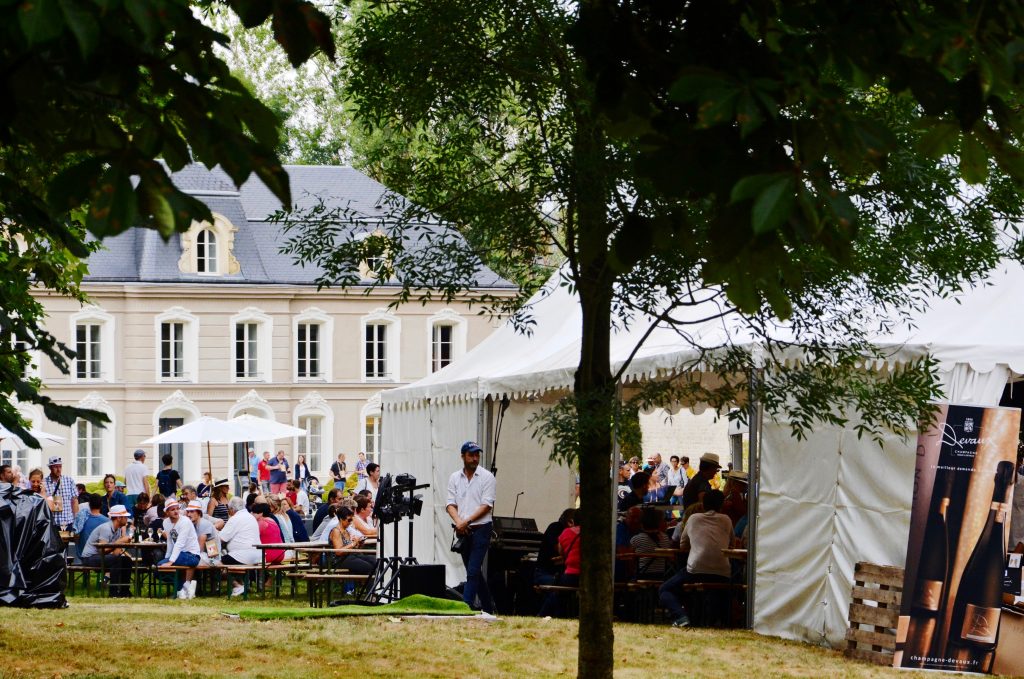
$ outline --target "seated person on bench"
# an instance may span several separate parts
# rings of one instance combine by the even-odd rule
[[[659,597],[662,604],[669,612],[673,620],[673,627],[689,627],[690,620],[680,600],[681,587],[688,583],[705,582],[730,583],[731,567],[729,561],[722,551],[730,547],[732,538],[732,522],[729,517],[719,512],[724,501],[724,494],[716,489],[705,493],[703,501],[704,511],[691,516],[682,532],[679,549],[689,550],[686,570],[681,570],[662,585],[659,590]]]
[[[672,549],[672,544],[668,536],[661,528],[664,521],[664,513],[654,508],[644,508],[641,517],[641,531],[630,539],[630,543],[637,554],[652,554],[658,549]],[[664,580],[668,567],[668,559],[662,557],[638,558],[636,578],[640,580]]]
[[[365,554],[353,553],[362,547],[365,537],[352,528],[354,513],[349,507],[341,507],[336,511],[339,522],[331,531],[329,536],[330,544],[334,551],[334,567],[346,570],[354,574],[367,575],[373,571],[376,563],[375,559]]]

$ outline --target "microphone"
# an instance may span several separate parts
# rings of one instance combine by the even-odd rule
[[[519,497],[525,493],[525,491],[520,491],[516,496],[515,504],[512,518],[515,518],[517,510],[518,503]]]

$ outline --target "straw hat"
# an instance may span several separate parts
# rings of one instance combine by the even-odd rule
[[[740,482],[744,483],[748,483],[748,472],[739,470],[734,470],[729,472],[726,476],[727,479],[731,479]]]
[[[172,508],[180,508],[179,502],[173,497],[168,497],[164,504],[164,509],[165,511]]]
[[[204,512],[203,502],[199,500],[192,500],[187,504],[185,511],[187,512],[192,511],[196,511],[202,513]]]
[[[108,514],[108,518],[126,518],[130,516],[130,514],[124,505],[115,505],[109,509]]]
[[[699,462],[702,464],[709,463],[721,468],[720,458],[718,454],[712,453],[704,453],[700,458]]]

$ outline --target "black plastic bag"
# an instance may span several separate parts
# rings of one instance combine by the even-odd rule
[[[64,545],[44,498],[6,483],[0,483],[0,606],[51,608],[66,607],[65,591],[67,575]]]

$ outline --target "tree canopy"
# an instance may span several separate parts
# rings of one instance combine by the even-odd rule
[[[423,208],[396,201],[391,215],[375,226],[385,237],[358,238],[338,225],[360,220],[347,212],[294,216],[291,252],[324,267],[323,285],[349,283],[354,265],[368,254],[389,252],[395,265],[382,267],[382,279],[403,284],[408,297],[421,288],[427,271],[437,276],[443,295],[471,288],[471,279],[423,225],[434,215],[466,234],[476,254],[507,274],[538,274],[552,253],[565,260],[564,281],[579,293],[583,320],[581,353],[573,395],[548,418],[548,432],[559,434],[563,451],[580,458],[584,570],[581,579],[579,676],[612,676],[610,457],[616,379],[609,366],[609,329],[638,311],[677,326],[681,342],[694,342],[678,312],[708,298],[719,316],[737,318],[764,344],[765,356],[726,346],[703,358],[722,378],[719,384],[651,385],[639,399],[697,399],[719,406],[755,397],[770,414],[786,414],[798,434],[822,420],[845,424],[848,411],[860,411],[864,432],[906,431],[931,412],[928,402],[937,395],[932,363],[928,359],[886,374],[862,370],[862,359],[879,355],[865,333],[874,323],[894,322],[931,292],[946,293],[975,282],[1001,258],[1019,254],[1016,226],[1021,216],[1020,111],[1022,10],[1014,3],[725,2],[712,0],[685,3],[528,0],[511,4],[443,0],[347,3],[339,30],[343,93],[362,132],[379,141],[360,161]],[[772,359],[786,345],[772,339],[779,323],[787,324],[806,359],[793,365]]]
[[[179,191],[170,181],[165,166],[174,171],[195,160],[221,167],[239,184],[254,173],[286,204],[290,202],[288,180],[275,154],[280,120],[248,91],[213,50],[227,38],[204,24],[197,12],[209,10],[213,1],[35,0],[3,3],[0,11],[0,174],[0,270],[0,378],[5,394],[0,400],[0,424],[16,432],[30,445],[37,443],[25,429],[14,402],[39,404],[47,418],[67,425],[79,417],[102,422],[100,413],[57,404],[39,391],[40,383],[25,376],[35,350],[66,372],[74,351],[54,338],[42,324],[44,309],[31,293],[37,285],[83,300],[80,284],[86,269],[81,260],[97,247],[98,240],[137,225],[158,229],[165,237],[211,216],[205,205]],[[247,28],[270,22],[275,39],[283,46],[292,65],[303,63],[318,49],[329,56],[335,54],[328,16],[304,0],[224,0]]]

